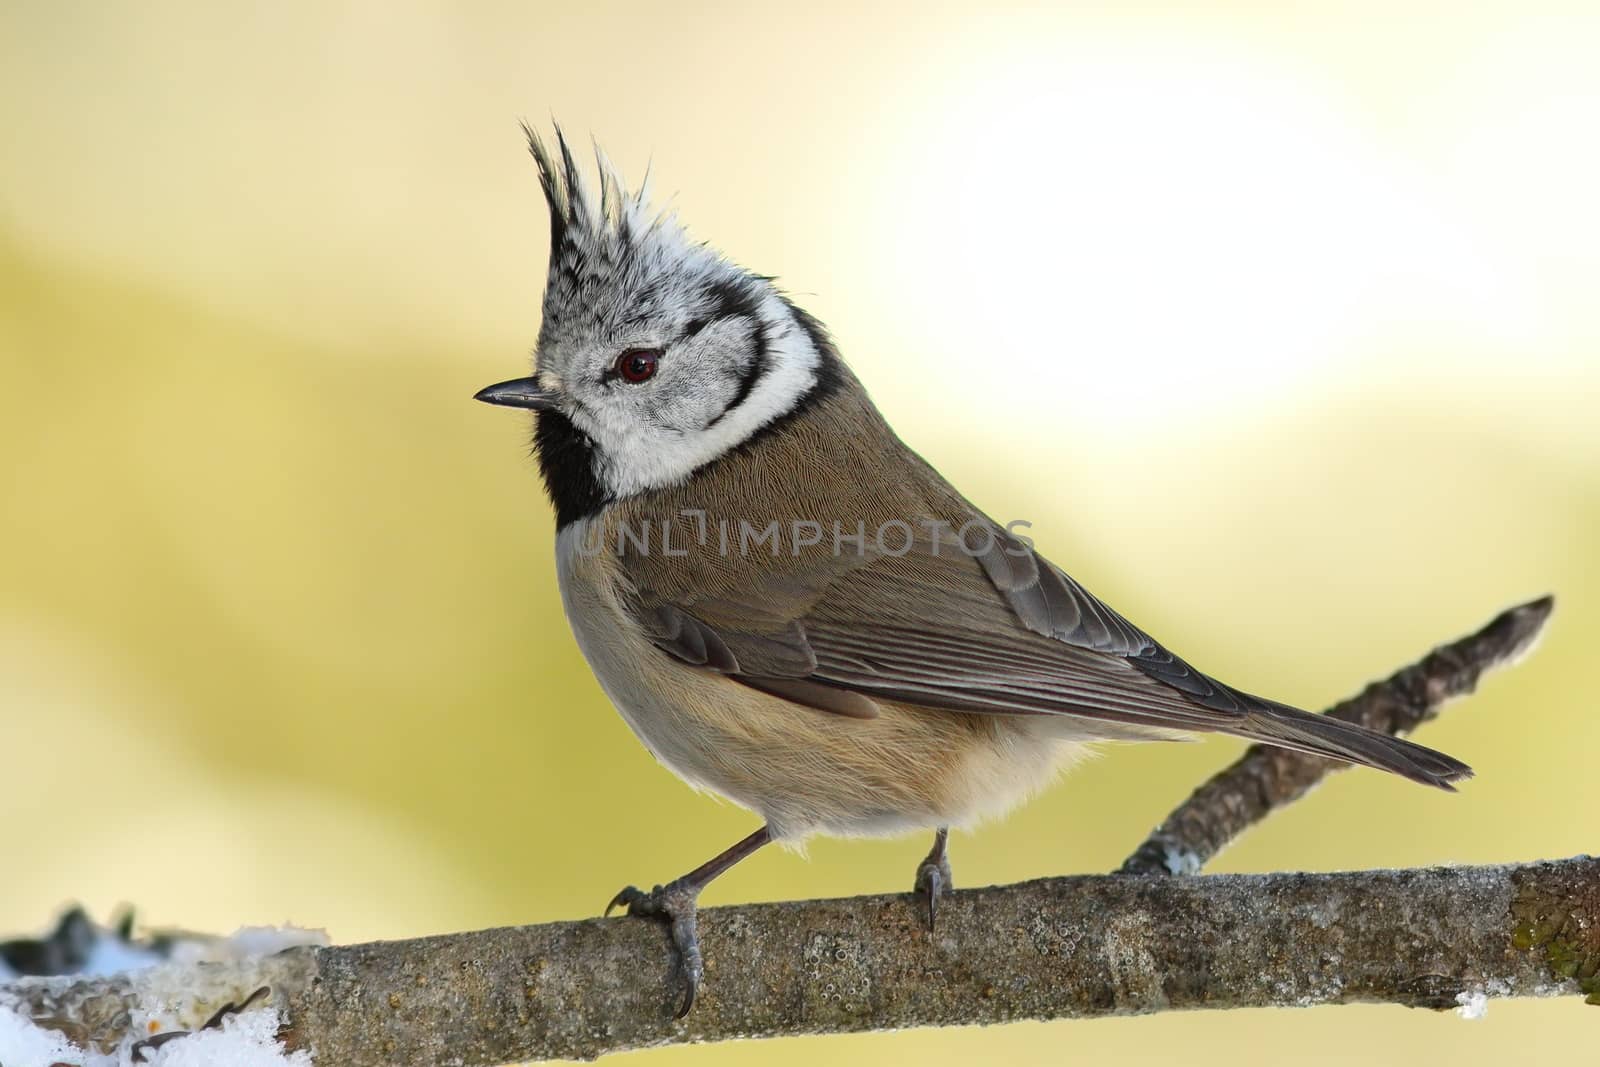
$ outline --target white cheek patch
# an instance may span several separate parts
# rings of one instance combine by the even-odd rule
[[[705,390],[703,403],[683,402],[671,422],[689,428],[666,428],[648,420],[634,418],[617,409],[587,410],[574,414],[574,420],[593,437],[600,449],[596,474],[610,493],[619,498],[678,484],[696,470],[733,449],[770,422],[788,413],[815,384],[820,356],[809,337],[776,294],[768,294],[759,308],[766,335],[764,366],[745,397],[723,410],[730,396],[725,389]]]

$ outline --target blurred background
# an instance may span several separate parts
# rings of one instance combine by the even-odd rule
[[[1030,520],[1041,549],[1189,659],[1239,686],[1318,709],[1519,601],[1551,590],[1559,604],[1544,646],[1420,736],[1476,765],[1480,777],[1451,797],[1368,772],[1345,773],[1232,848],[1215,869],[1249,871],[1534,860],[1596,850],[1594,645],[1600,640],[1600,208],[1600,13],[1591,4],[1143,5],[702,6],[670,13],[642,4],[126,5],[10,2],[0,20],[0,646],[0,932],[41,929],[69,899],[204,930],[292,920],[349,941],[593,915],[620,885],[675,877],[755,827],[753,816],[694,794],[653,762],[602,697],[567,632],[554,584],[551,518],[529,457],[526,419],[470,401],[478,386],[524,373],[538,326],[547,219],[516,120],[597,138],[631,177],[645,169],[695,233],[783,283],[824,321],[901,434],[998,518]],[[653,1063],[835,1062],[1010,1063],[1525,1062],[1594,1041],[1595,1012],[1576,1001],[1495,1003],[1484,1022],[1382,1007],[1193,1015],[664,1050],[635,1057]],[[1112,869],[1168,809],[1242,745],[1219,738],[1195,745],[1114,748],[1005,822],[954,841],[958,884]],[[714,885],[708,903],[906,889],[927,841],[815,842],[806,857],[770,850]]]

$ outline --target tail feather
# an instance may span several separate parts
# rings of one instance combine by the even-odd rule
[[[1269,709],[1252,711],[1245,723],[1228,732],[1274,746],[1385,770],[1419,783],[1454,792],[1452,782],[1471,777],[1473,772],[1468,765],[1445,754],[1412,742],[1341,720],[1274,704]]]

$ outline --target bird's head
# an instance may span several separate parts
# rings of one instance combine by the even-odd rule
[[[550,212],[551,253],[533,376],[487,387],[478,399],[538,411],[535,441],[543,475],[563,525],[610,501],[678,483],[793,410],[831,374],[834,356],[820,325],[782,296],[770,279],[737,266],[707,244],[691,240],[672,214],[652,212],[647,185],[630,193],[598,149],[599,197],[589,191],[566,140],[558,129],[554,156],[531,129],[526,132]]]

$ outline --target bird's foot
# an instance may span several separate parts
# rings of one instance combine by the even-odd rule
[[[927,899],[927,922],[930,933],[935,929],[939,896],[954,889],[951,868],[942,847],[937,847],[918,865],[913,892],[925,895]]]
[[[606,908],[607,916],[617,907],[626,907],[628,915],[655,919],[667,923],[672,941],[677,951],[679,967],[684,986],[684,996],[675,1017],[684,1018],[692,1008],[704,976],[704,964],[698,935],[697,912],[697,898],[701,887],[683,878],[663,886],[659,885],[647,893],[631,885],[620,891]]]

